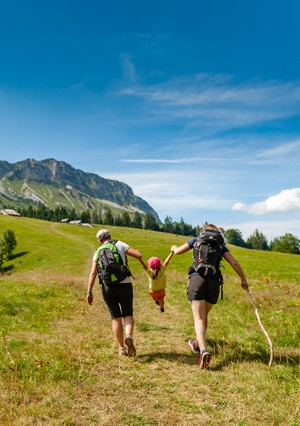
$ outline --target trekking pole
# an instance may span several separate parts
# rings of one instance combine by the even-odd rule
[[[247,292],[252,305],[255,311],[256,316],[259,324],[268,341],[270,348],[270,352],[269,367],[271,367],[273,359],[273,356],[274,354],[272,342],[261,321],[259,315],[258,310],[255,304],[252,296],[249,290],[250,289],[246,289]]]

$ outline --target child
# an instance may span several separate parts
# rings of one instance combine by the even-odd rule
[[[171,252],[166,259],[162,265],[158,257],[151,257],[148,261],[148,266],[141,258],[139,261],[143,266],[147,273],[149,277],[149,292],[155,302],[158,306],[159,311],[164,313],[164,302],[166,283],[166,279],[165,270],[174,252]]]

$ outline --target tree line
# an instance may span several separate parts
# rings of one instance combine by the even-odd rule
[[[36,207],[31,205],[25,208],[17,209],[13,207],[5,207],[15,209],[21,216],[44,220],[56,222],[60,222],[66,218],[70,221],[79,220],[83,223],[96,224],[100,224],[108,226],[120,226],[151,230],[172,233],[180,235],[193,236],[198,235],[200,228],[199,226],[194,227],[191,225],[186,223],[182,217],[179,222],[175,221],[169,216],[166,217],[164,223],[159,223],[155,217],[151,213],[141,214],[140,212],[136,211],[130,214],[125,210],[118,214],[116,214],[109,208],[102,208],[101,211],[94,209],[92,210],[88,209],[79,213],[74,209],[69,209],[63,206],[59,206],[54,209],[49,208],[42,204],[38,204]]]
[[[35,206],[30,205],[26,208],[17,209],[13,207],[4,207],[7,208],[12,208],[19,212],[22,216],[45,220],[49,221],[60,222],[66,218],[70,221],[79,220],[83,223],[95,224],[99,224],[107,226],[121,226],[158,231],[187,236],[194,236],[198,235],[200,230],[207,222],[202,225],[193,226],[186,223],[182,217],[179,222],[173,220],[171,216],[166,216],[163,223],[158,222],[156,218],[150,213],[142,214],[137,211],[131,214],[124,210],[118,214],[114,213],[111,209],[106,207],[99,211],[96,209],[83,211],[79,213],[75,209],[71,209],[61,206],[51,209],[42,204]],[[222,230],[227,243],[250,249],[275,251],[293,254],[300,254],[300,240],[295,236],[289,233],[275,238],[268,243],[267,239],[262,232],[256,229],[253,234],[248,237],[246,241],[243,238],[241,231],[237,229]]]
[[[282,236],[276,237],[268,243],[267,238],[261,232],[256,229],[253,234],[248,237],[246,241],[243,239],[241,231],[237,229],[229,229],[224,232],[224,234],[227,243],[246,248],[260,250],[267,250],[286,253],[295,254],[300,254],[300,241],[297,237],[290,233],[286,233],[286,234]]]

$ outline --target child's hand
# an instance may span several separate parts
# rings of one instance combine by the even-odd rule
[[[164,265],[167,266],[167,265],[171,259],[174,253],[172,250],[171,252],[168,256],[164,262]]]

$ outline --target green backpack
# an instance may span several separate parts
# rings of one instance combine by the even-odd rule
[[[105,285],[118,284],[122,281],[127,277],[131,276],[131,273],[127,264],[127,259],[125,255],[126,262],[125,265],[120,254],[119,253],[115,244],[118,240],[114,240],[103,244],[96,250],[97,266],[98,274],[100,283]]]

